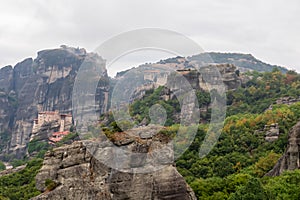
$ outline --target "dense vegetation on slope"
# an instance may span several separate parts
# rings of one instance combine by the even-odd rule
[[[290,97],[299,98],[300,92],[300,75],[293,71],[289,71],[285,74],[283,74],[278,70],[276,69],[271,72],[261,73],[256,72],[248,73],[253,79],[246,83],[246,85],[234,91],[229,91],[227,94],[227,101],[229,106],[227,110],[227,115],[242,113],[261,113],[277,100],[280,97]]]
[[[248,187],[249,181],[261,182],[261,190],[269,193],[274,196],[272,185],[267,183],[274,180],[272,178],[266,179],[261,179],[265,173],[272,169],[278,159],[285,149],[287,142],[287,135],[288,131],[296,122],[300,117],[300,102],[291,106],[283,105],[278,106],[261,114],[243,114],[233,115],[227,118],[225,124],[222,134],[218,142],[209,155],[204,158],[200,159],[198,155],[198,149],[206,133],[204,125],[200,126],[199,130],[194,142],[186,152],[176,161],[177,168],[194,190],[199,199],[225,199],[237,192],[240,186]],[[263,128],[265,124],[271,124],[278,121],[281,134],[278,140],[274,142],[269,142],[265,140],[264,135]],[[281,193],[284,193],[284,188]],[[251,192],[251,190],[244,190],[247,191]],[[206,188],[212,188],[209,190]]]
[[[201,124],[198,129],[198,132],[192,144],[186,152],[177,160],[176,164],[177,168],[191,186],[199,199],[300,199],[300,192],[292,192],[292,188],[296,188],[300,186],[300,171],[287,172],[280,176],[275,178],[263,177],[265,173],[272,169],[278,159],[284,151],[287,144],[287,138],[288,132],[291,128],[300,118],[300,103],[296,103],[292,105],[278,105],[274,104],[279,97],[291,97],[298,98],[300,95],[300,77],[296,72],[289,71],[286,75],[276,69],[271,72],[262,73],[252,72],[247,75],[254,77],[247,84],[234,91],[228,91],[227,96],[227,106],[228,104],[227,116],[222,133],[217,143],[209,155],[201,159],[199,157],[199,149],[205,136],[208,124]],[[146,95],[143,99],[133,103],[131,107],[131,115],[140,122],[144,117],[147,118],[148,108],[157,103],[161,103],[167,110],[168,118],[167,125],[171,125],[167,130],[173,131],[170,135],[176,134],[178,126],[172,125],[175,121],[174,114],[180,110],[178,103],[174,100],[162,101],[159,96],[161,88],[155,91]],[[279,140],[272,142],[265,141],[264,126],[278,122],[280,130]],[[203,104],[206,104],[207,94],[203,92],[198,92],[199,99],[206,99]],[[272,109],[267,109],[273,104]]]
[[[28,151],[31,157],[26,156],[22,159],[14,159],[9,162],[15,168],[22,165],[26,165],[25,169],[6,175],[0,176],[0,200],[22,200],[22,199],[26,200],[36,196],[41,193],[36,188],[35,177],[39,170],[42,166],[43,158],[46,151],[54,147],[45,142],[36,140],[29,141]],[[71,133],[66,136],[59,142],[54,146],[60,146],[64,144],[71,144],[74,140],[78,140],[78,133]],[[5,165],[0,161],[0,171],[5,169]]]
[[[35,177],[38,171],[42,165],[42,159],[31,159],[27,164],[26,168],[18,172],[7,175],[0,177],[0,199],[7,200],[5,199],[18,200],[22,200],[22,199],[26,200],[37,195],[41,193],[36,189],[35,184]]]
[[[168,117],[165,123],[165,126],[169,126],[173,124],[180,123],[180,118],[179,114],[181,110],[179,102],[176,98],[167,100],[167,101],[162,99],[161,95],[163,92],[164,87],[159,87],[159,88],[155,90],[147,91],[146,95],[143,99],[133,102],[131,106],[130,107],[130,113],[134,120],[138,123],[142,122],[143,120],[149,123],[150,121],[149,112],[149,108],[154,105],[157,104],[161,105],[165,110]],[[199,107],[207,107],[210,103],[210,96],[208,92],[200,91],[196,91],[196,95],[198,100],[198,103]],[[201,113],[201,117],[205,119],[207,119],[210,117],[209,113]]]

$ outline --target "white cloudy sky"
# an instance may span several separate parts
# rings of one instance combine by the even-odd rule
[[[35,57],[38,50],[58,47],[62,44],[77,47],[84,47],[90,52],[106,40],[119,33],[139,28],[150,27],[169,29],[184,34],[198,43],[205,51],[234,52],[250,53],[259,59],[272,64],[276,64],[300,71],[300,50],[299,46],[300,40],[300,0],[294,0],[186,0],[182,1],[166,0],[72,0],[0,0],[0,66],[13,65],[27,57]]]

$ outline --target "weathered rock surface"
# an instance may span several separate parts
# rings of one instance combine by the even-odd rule
[[[207,91],[213,89],[215,89],[222,84],[226,90],[232,90],[236,89],[241,86],[242,82],[247,81],[244,77],[240,77],[239,73],[236,71],[238,70],[236,66],[232,64],[223,64],[209,65],[200,67],[198,63],[196,64],[191,61],[190,63],[186,61],[187,63],[179,65],[176,65],[177,72],[174,73],[174,69],[170,70],[172,71],[165,70],[171,67],[167,64],[154,64],[146,67],[140,66],[136,72],[137,74],[142,72],[138,71],[141,70],[144,75],[144,81],[145,83],[138,87],[130,87],[136,89],[132,92],[131,101],[143,98],[147,91],[155,89],[161,86],[165,86],[166,88],[165,92],[162,95],[165,100],[171,99],[180,91],[190,91],[190,89],[199,90],[203,90]],[[128,73],[122,76],[126,79],[132,78]],[[164,71],[160,71],[160,69],[163,66],[165,66]],[[186,67],[190,67],[193,65],[195,68],[184,68]],[[161,79],[162,76],[165,80],[163,82]],[[155,68],[156,65],[159,65],[159,68]],[[150,70],[151,68],[157,70]],[[196,68],[200,70],[195,70]]]
[[[9,66],[0,69],[0,133],[4,132],[9,135],[9,141],[0,141],[0,144],[7,144],[2,149],[0,156],[6,154],[11,154],[18,158],[24,157],[26,151],[26,147],[29,141],[34,119],[37,117],[37,113],[41,111],[59,111],[62,113],[70,113],[72,108],[72,94],[73,86],[77,72],[83,62],[88,59],[92,65],[103,66],[104,60],[96,54],[88,53],[83,49],[73,48],[64,46],[58,49],[39,51],[36,59],[29,58],[19,63],[13,68]],[[96,98],[102,112],[107,111],[107,99],[109,88],[107,81],[103,80],[97,89],[98,95]],[[108,79],[105,68],[100,70],[103,70],[104,79]]]
[[[8,93],[0,90],[0,152],[4,152],[8,150],[8,146],[6,145],[10,142],[12,135],[11,137],[11,133],[13,125],[13,119],[15,115],[17,102],[15,93],[14,92]]]
[[[272,170],[265,175],[270,176],[276,176],[280,175],[283,171],[299,169],[300,167],[300,121],[290,130],[288,138],[288,146],[286,151],[282,157],[280,158]]]
[[[280,134],[280,130],[278,124],[279,123],[275,123],[270,125],[265,125],[264,130],[266,133],[265,132],[265,137],[266,141],[272,142],[277,140]]]
[[[0,81],[1,89],[5,91],[5,92],[9,92],[13,87],[13,79],[14,73],[13,75],[13,70],[12,66],[7,66],[0,69]]]
[[[72,145],[64,146],[53,150],[45,155],[44,163],[40,171],[36,177],[36,187],[44,193],[34,198],[34,200],[51,199],[55,200],[60,199],[72,200],[83,199],[121,200],[125,199],[136,200],[147,199],[192,200],[196,199],[194,193],[186,183],[181,175],[177,171],[175,167],[168,163],[161,169],[157,171],[149,173],[138,173],[121,172],[108,167],[103,164],[93,157],[86,146],[81,142],[74,142]],[[53,191],[46,191],[45,182],[48,178],[53,181],[58,185]],[[104,152],[106,147],[100,147],[99,151]],[[137,149],[137,151],[143,151],[143,148]],[[85,144],[90,143],[85,140]]]

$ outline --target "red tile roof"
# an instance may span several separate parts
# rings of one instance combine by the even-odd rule
[[[57,136],[64,135],[68,135],[69,133],[69,131],[64,131],[62,132],[56,132],[51,135],[53,136]]]

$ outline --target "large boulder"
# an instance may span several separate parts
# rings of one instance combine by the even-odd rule
[[[171,163],[165,163],[163,167],[159,170],[146,173],[134,173],[123,171],[118,171],[105,165],[92,155],[87,147],[92,141],[79,141],[67,146],[60,147],[53,150],[46,154],[42,168],[36,177],[36,185],[38,189],[44,193],[32,199],[35,200],[46,200],[68,199],[72,200],[83,199],[99,199],[108,200],[112,199],[116,200],[127,199],[134,200],[147,199],[192,200],[196,199],[194,193],[176,169]],[[125,145],[136,151],[144,151],[148,148],[139,147],[137,142]],[[52,182],[56,187],[53,189],[46,186],[45,182]],[[98,151],[104,152],[111,147],[107,146],[98,148]],[[133,167],[140,167],[138,165]]]

